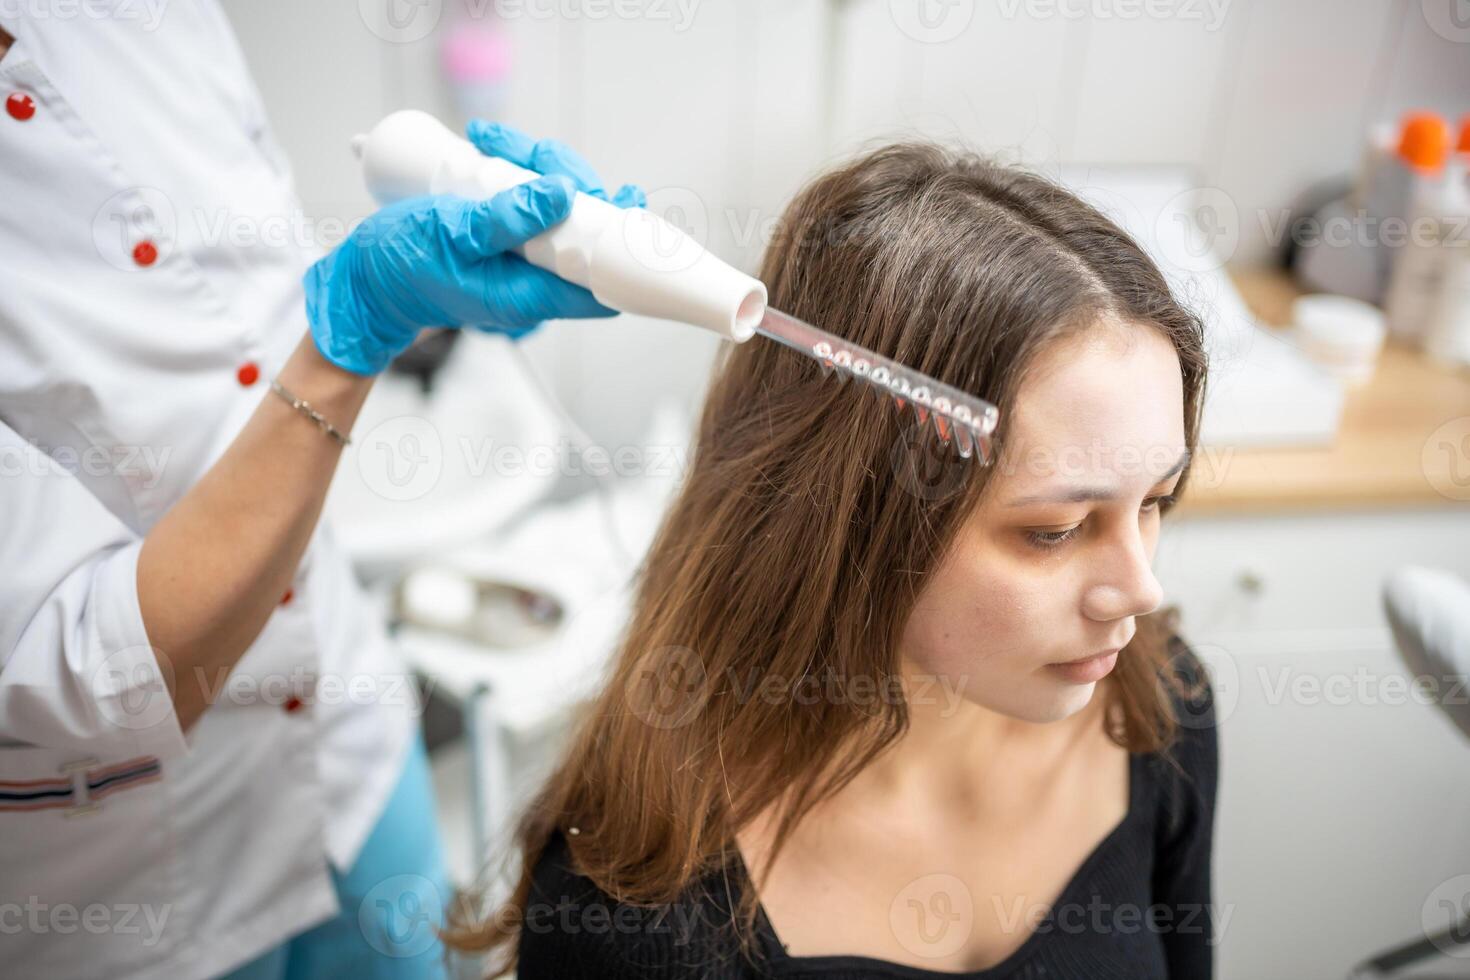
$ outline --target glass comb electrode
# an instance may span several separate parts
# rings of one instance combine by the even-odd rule
[[[568,218],[515,250],[524,259],[590,291],[600,303],[619,311],[693,324],[741,344],[760,333],[812,358],[842,382],[852,377],[894,399],[899,411],[909,408],[938,440],[961,455],[988,465],[999,414],[996,407],[858,345],[770,308],[764,283],[728,265],[674,225],[644,208],[623,208],[578,191]],[[482,200],[542,175],[486,154],[426,113],[407,109],[387,115],[368,133],[353,138],[352,148],[361,160],[367,189],[381,205],[424,194],[451,194]]]
[[[757,332],[816,359],[828,372],[836,372],[839,381],[851,377],[882,390],[896,401],[900,411],[909,405],[921,424],[932,426],[933,433],[944,443],[951,444],[962,457],[968,458],[977,453],[982,464],[990,461],[992,449],[992,437],[999,420],[999,411],[995,406],[865,348],[767,306]]]

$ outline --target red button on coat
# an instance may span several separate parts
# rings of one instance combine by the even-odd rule
[[[132,257],[137,265],[145,267],[151,265],[157,258],[158,254],[156,246],[150,241],[144,240],[135,245],[132,251]]]
[[[25,121],[31,118],[35,112],[35,103],[29,95],[17,92],[10,95],[6,101],[6,109],[9,115],[19,121]]]
[[[304,705],[300,698],[292,696],[283,703],[283,709],[288,713],[294,713],[300,710]]]
[[[259,379],[259,368],[254,362],[247,362],[239,367],[237,371],[237,379],[240,384],[247,387],[252,385]]]

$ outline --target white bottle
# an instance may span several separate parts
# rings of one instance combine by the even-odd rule
[[[1447,168],[1447,186],[1436,251],[1440,254],[1440,283],[1426,319],[1424,348],[1427,355],[1448,367],[1470,366],[1470,154],[1462,153],[1453,158]]]
[[[1403,215],[1406,211],[1409,186],[1408,168],[1399,155],[1400,125],[1379,122],[1368,130],[1358,177],[1349,196],[1348,204],[1352,210],[1365,212],[1368,216],[1379,220],[1390,215]]]
[[[1449,155],[1449,127],[1444,120],[1430,113],[1418,113],[1405,122],[1404,138],[1399,145],[1399,154],[1410,169],[1411,187],[1404,241],[1396,247],[1383,308],[1390,333],[1413,347],[1422,347],[1429,311],[1439,294],[1439,284],[1444,266],[1444,248],[1439,247],[1438,235],[1439,217],[1448,213],[1449,182],[1445,172],[1445,161]]]

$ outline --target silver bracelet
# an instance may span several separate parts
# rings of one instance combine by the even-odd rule
[[[324,416],[312,408],[308,402],[295,396],[282,386],[276,378],[271,380],[271,390],[281,397],[294,409],[315,423],[322,431],[345,447],[350,443],[350,439],[329,422]]]

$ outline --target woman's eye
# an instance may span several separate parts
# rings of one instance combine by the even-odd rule
[[[1030,544],[1042,550],[1056,548],[1073,537],[1080,528],[1080,524],[1071,528],[1060,531],[1049,532],[1045,531],[1027,531],[1026,536]],[[1145,512],[1163,507],[1172,506],[1176,498],[1171,494],[1152,497],[1145,500],[1140,509]]]
[[[1081,525],[1063,531],[1052,532],[1027,531],[1026,536],[1029,542],[1034,546],[1043,550],[1057,547],[1073,536]]]
[[[1147,510],[1157,508],[1161,506],[1166,507],[1171,507],[1176,501],[1174,494],[1168,494],[1150,498],[1144,502],[1142,509]]]

